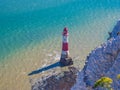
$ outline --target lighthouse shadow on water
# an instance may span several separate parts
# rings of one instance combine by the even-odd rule
[[[44,71],[45,71],[58,67],[65,67],[65,65],[64,66],[61,62],[57,62],[55,63],[50,65],[42,68],[40,68],[36,70],[35,70],[28,74],[29,76],[32,75],[38,74]],[[67,66],[69,65],[66,65],[66,67]],[[71,64],[72,66],[72,63]]]
[[[61,65],[60,62],[56,62],[56,63],[50,65],[39,69],[35,70],[28,74],[28,75],[32,75],[42,73],[40,72],[46,71],[53,68],[58,67],[62,66]]]
[[[28,74],[28,76],[41,73],[41,72],[46,71],[50,69],[52,69],[56,67],[65,67],[66,66],[62,64],[60,63],[62,62],[57,62],[55,63],[50,65],[39,69],[35,70]],[[70,65],[65,65],[68,66]],[[71,64],[72,66],[72,63]]]
[[[72,58],[70,57],[69,56],[68,40],[68,36],[69,34],[68,33],[68,29],[65,27],[62,34],[63,37],[62,42],[62,51],[60,61],[50,65],[36,70],[31,72],[32,73],[27,74],[30,75],[32,75],[40,73],[44,71],[46,71],[53,68],[57,67],[61,67],[68,66],[73,64]]]

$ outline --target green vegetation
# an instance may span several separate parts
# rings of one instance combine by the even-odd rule
[[[95,82],[94,87],[94,88],[98,87],[102,87],[107,89],[105,90],[113,90],[111,86],[111,85],[113,81],[111,78],[107,77],[103,77],[101,78]]]
[[[113,90],[111,86],[111,85],[113,81],[111,78],[107,77],[102,77],[96,81],[94,85],[94,88],[101,87],[106,89],[107,90]],[[118,74],[116,78],[119,80],[120,80],[120,74]]]
[[[118,74],[117,77],[117,79],[120,79],[120,74]]]
[[[111,78],[107,77],[102,77],[96,81],[94,85],[94,88],[101,87],[105,88],[107,90],[113,90],[111,86],[111,85],[113,81]],[[118,74],[116,78],[119,80],[120,80],[120,74]]]

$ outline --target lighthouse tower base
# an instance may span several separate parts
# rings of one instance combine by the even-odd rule
[[[73,65],[73,62],[71,57],[67,57],[69,58],[61,58],[60,61],[61,66],[66,66]]]

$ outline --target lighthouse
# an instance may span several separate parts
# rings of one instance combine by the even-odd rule
[[[68,37],[69,33],[68,32],[68,28],[66,26],[63,30],[62,37],[62,50],[61,54],[60,63],[64,66],[72,65],[73,63],[72,59],[69,55],[69,48]]]

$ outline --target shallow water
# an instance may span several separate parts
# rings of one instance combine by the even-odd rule
[[[30,1],[25,0],[24,3],[22,0],[18,1],[13,1],[5,0],[0,2],[0,8],[0,52],[0,79],[1,83],[0,85],[0,89],[5,90],[28,90],[30,89],[30,85],[29,80],[31,80],[31,78],[39,77],[40,74],[28,77],[27,74],[34,70],[38,69],[56,62],[58,61],[60,56],[61,50],[61,39],[62,37],[61,32],[66,25],[69,29],[69,41],[70,53],[71,57],[73,57],[75,61],[74,65],[80,68],[82,68],[84,64],[84,61],[86,57],[90,52],[92,50],[99,45],[106,41],[106,40],[108,36],[108,31],[112,31],[113,28],[116,22],[120,17],[120,5],[119,7],[120,1],[118,0],[99,0],[101,1],[95,0],[67,0],[55,1],[57,0],[49,1],[51,0],[45,1],[40,1],[38,0],[34,1],[30,0]],[[46,75],[46,72],[44,72],[43,75]],[[57,70],[61,70],[60,68]]]

